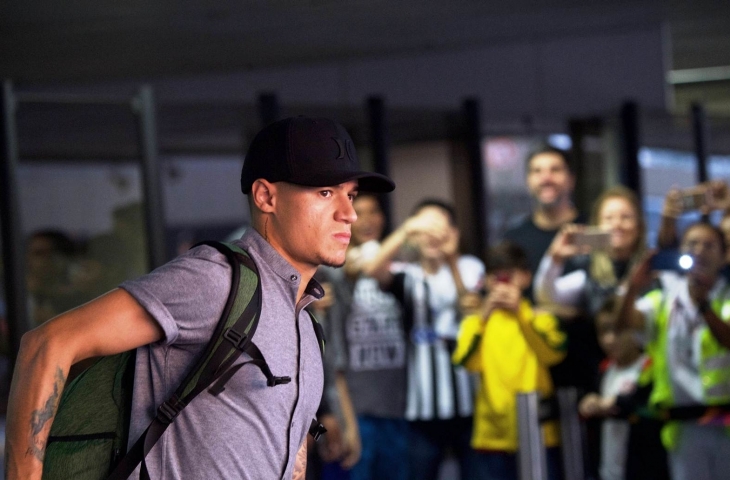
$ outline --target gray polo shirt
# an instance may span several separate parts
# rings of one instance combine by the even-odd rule
[[[256,366],[243,366],[226,385],[226,390],[216,397],[204,391],[179,415],[147,457],[151,477],[157,479],[290,479],[296,456],[319,406],[323,385],[322,360],[311,320],[303,308],[323,293],[321,287],[312,279],[300,303],[295,306],[300,274],[252,228],[236,243],[248,251],[259,269],[262,285],[262,315],[253,340],[262,352],[274,375],[292,377],[290,384],[267,387],[265,377]],[[210,338],[222,312],[230,289],[230,268],[224,256],[211,247],[203,246],[192,250],[143,277],[123,283],[121,287],[131,294],[162,327],[165,337],[160,342],[139,348],[137,354],[130,438],[130,447],[152,420],[157,407],[172,394]],[[251,359],[244,352],[237,363]]]

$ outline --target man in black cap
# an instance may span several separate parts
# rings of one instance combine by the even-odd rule
[[[319,264],[342,266],[350,236],[350,227],[356,216],[351,202],[359,190],[386,192],[394,190],[393,181],[381,175],[360,171],[352,141],[342,126],[332,120],[300,117],[278,121],[263,129],[252,141],[242,169],[241,188],[248,198],[253,225],[236,244],[247,251],[258,267],[262,291],[262,310],[254,340],[274,374],[290,376],[292,382],[269,389],[260,369],[241,367],[217,397],[203,391],[181,414],[146,457],[151,478],[227,478],[244,479],[303,478],[306,453],[305,436],[320,401],[323,381],[321,356],[311,320],[302,309],[322,295],[322,288],[312,277]],[[224,256],[212,247],[199,246],[145,276],[131,281],[85,305],[57,317],[24,336],[15,371],[8,410],[6,478],[40,479],[46,442],[70,365],[86,358],[113,354],[137,348],[130,439],[130,446],[154,417],[156,407],[172,393],[213,334],[231,286],[231,270]]]

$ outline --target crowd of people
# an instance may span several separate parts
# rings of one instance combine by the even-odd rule
[[[729,471],[730,421],[730,287],[726,287],[730,214],[715,227],[706,219],[713,211],[730,212],[730,191],[723,181],[706,182],[688,190],[671,189],[666,195],[656,250],[647,247],[647,225],[638,195],[621,185],[608,188],[598,196],[588,217],[577,210],[571,199],[575,182],[568,153],[546,145],[526,158],[526,185],[533,202],[533,211],[481,259],[460,253],[456,211],[446,202],[428,198],[419,202],[402,224],[385,236],[383,212],[375,195],[360,195],[353,203],[358,216],[343,270],[328,269],[328,295],[316,306],[328,333],[331,360],[326,377],[333,387],[326,390],[335,432],[310,453],[310,479],[451,479],[456,473],[439,474],[447,457],[456,462],[461,479],[518,479],[517,394],[535,392],[547,400],[560,388],[575,387],[579,393],[578,414],[584,423],[583,457],[587,479],[720,479]],[[554,418],[541,423],[548,479],[563,479],[559,423]],[[690,210],[704,218],[679,233],[677,221]],[[686,253],[694,264],[680,267],[676,259]],[[670,256],[677,266],[658,265],[657,258]]]
[[[346,183],[326,190],[305,190],[298,171],[270,171],[269,158],[253,147],[248,156],[260,162],[242,173],[242,188],[256,217],[255,228],[244,234],[248,247],[282,271],[263,272],[267,282],[298,282],[301,272],[319,264],[340,265],[340,260],[307,259],[305,269],[291,270],[300,253],[301,219],[292,213],[303,197],[314,212],[323,198],[334,198],[336,225],[352,223],[351,238],[340,231],[334,238],[344,252],[344,267],[320,266],[307,285],[296,283],[297,295],[322,323],[328,339],[322,401],[317,416],[328,432],[318,443],[279,445],[288,454],[284,471],[299,479],[300,451],[308,455],[307,477],[313,480],[414,479],[517,480],[519,449],[517,395],[534,392],[548,401],[562,388],[575,388],[581,396],[575,410],[584,423],[584,463],[587,479],[720,479],[730,467],[730,381],[730,191],[722,181],[705,182],[688,190],[670,189],[665,198],[656,250],[647,247],[647,225],[638,195],[621,185],[608,188],[597,197],[590,215],[581,214],[571,200],[575,182],[567,152],[545,145],[526,158],[526,186],[533,203],[532,211],[481,258],[461,252],[457,210],[436,197],[420,199],[404,222],[388,233],[378,193],[393,189],[390,181],[366,190],[365,175],[338,164],[349,137],[337,126],[339,152],[331,162],[347,174]],[[145,249],[121,235],[101,238],[91,244],[84,264],[78,261],[72,242],[59,231],[37,231],[28,241],[28,287],[32,316],[37,325],[115,286],[132,274],[93,264],[103,254],[132,251],[141,263]],[[138,308],[150,281],[176,306],[177,298],[154,273],[57,320],[92,317],[97,304],[112,312],[120,301],[147,329],[143,339],[130,334],[130,348],[150,342],[156,355],[166,355],[161,341],[174,341],[165,313],[147,298],[158,324]],[[563,479],[559,421],[552,417],[541,424],[548,479]],[[678,220],[691,210],[704,218],[679,232]],[[314,121],[311,128],[325,131],[322,149],[330,154],[332,133]],[[313,348],[305,365],[295,367],[314,369],[319,354]],[[306,408],[315,407],[319,383],[308,395]],[[299,301],[291,302],[286,313],[300,318]],[[718,210],[724,216],[716,227],[707,218]],[[173,262],[171,277],[190,273]],[[116,216],[121,227],[132,213],[131,209]],[[327,173],[316,185],[329,186],[334,180]],[[322,234],[303,239],[316,246]],[[214,326],[218,312],[210,311],[210,324]],[[188,253],[186,262],[198,261],[195,253]],[[356,179],[364,191],[355,197]],[[122,267],[141,269],[133,261]],[[274,309],[264,319],[274,322]]]

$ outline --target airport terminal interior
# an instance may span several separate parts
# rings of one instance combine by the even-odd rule
[[[706,181],[730,181],[730,2],[659,0],[585,2],[574,0],[457,1],[309,0],[178,2],[111,1],[7,2],[0,6],[0,78],[2,84],[2,164],[0,182],[0,415],[4,420],[13,365],[24,332],[162,264],[204,239],[237,239],[251,220],[238,183],[245,150],[256,132],[272,120],[295,115],[336,118],[351,134],[364,169],[389,174],[398,187],[383,202],[389,231],[402,224],[422,197],[436,197],[456,206],[462,251],[484,260],[488,249],[531,213],[534,203],[525,185],[527,155],[542,143],[571,152],[575,183],[573,204],[587,216],[602,190],[622,183],[638,194],[646,223],[646,245],[656,248],[666,193],[672,188],[687,189]],[[695,209],[677,219],[680,229],[704,217]],[[719,225],[723,211],[709,211],[709,221]],[[455,466],[446,464],[440,478],[453,478]]]

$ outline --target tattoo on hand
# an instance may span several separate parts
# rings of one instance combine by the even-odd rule
[[[32,412],[30,421],[31,429],[31,443],[25,455],[31,455],[42,462],[44,456],[46,444],[46,438],[39,438],[40,433],[44,430],[47,423],[54,418],[66,378],[61,368],[57,368],[53,392],[48,398],[43,408]]]

